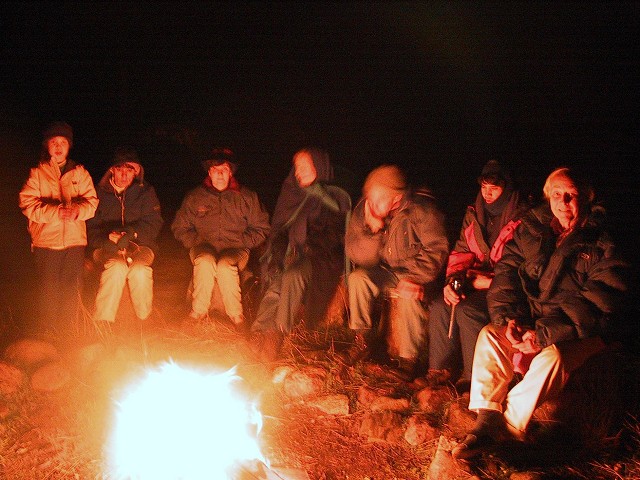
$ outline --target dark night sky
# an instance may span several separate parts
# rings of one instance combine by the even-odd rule
[[[239,177],[271,204],[295,150],[307,143],[319,143],[329,150],[343,177],[357,191],[368,169],[383,162],[395,162],[407,167],[414,183],[425,183],[435,190],[454,224],[459,225],[465,205],[476,193],[475,177],[486,160],[497,156],[512,166],[523,184],[537,193],[550,169],[565,164],[589,169],[614,218],[634,217],[624,234],[629,245],[639,239],[636,209],[640,206],[638,148],[640,3],[632,2],[495,2],[267,3],[23,2],[0,6],[1,76],[0,129],[29,140],[26,151],[37,149],[43,124],[62,117],[74,126],[77,142],[72,156],[87,165],[95,177],[103,173],[105,160],[118,143],[135,143],[144,154],[149,175],[170,210],[201,174],[195,161],[216,142],[234,146],[243,162]]]

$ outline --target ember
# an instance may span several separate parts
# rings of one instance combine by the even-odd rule
[[[254,460],[263,461],[256,438],[261,426],[262,418],[254,403],[247,400],[236,388],[241,380],[232,369],[223,373],[205,373],[183,368],[173,363],[167,363],[155,370],[149,371],[144,379],[132,388],[117,405],[114,428],[106,453],[110,477],[121,479],[129,478],[142,479],[189,479],[234,478],[234,472],[242,463]]]

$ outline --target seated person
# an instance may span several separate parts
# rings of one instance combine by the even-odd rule
[[[466,462],[497,442],[524,438],[528,424],[536,408],[550,398],[557,396],[572,373],[591,356],[601,351],[607,342],[621,337],[620,333],[625,327],[621,314],[626,302],[628,265],[615,256],[613,243],[603,228],[604,213],[600,207],[593,206],[594,191],[567,167],[553,170],[547,179],[543,190],[547,203],[533,209],[525,215],[495,268],[495,275],[487,295],[491,323],[482,329],[477,340],[473,363],[469,409],[478,413],[475,425],[463,441],[452,450],[452,456]],[[516,369],[525,374],[513,388],[509,388]]]
[[[243,333],[247,327],[241,299],[241,289],[239,273],[246,268],[251,250],[263,243],[270,229],[268,215],[255,192],[239,184],[234,175],[238,167],[233,151],[227,148],[215,148],[208,159],[201,163],[208,174],[202,184],[186,194],[171,226],[175,237],[188,249],[193,268],[193,285],[190,318],[199,321],[208,315],[211,305],[212,294],[217,281],[226,314],[239,332]]]
[[[474,205],[468,206],[462,225],[460,236],[449,256],[443,296],[431,304],[429,314],[429,369],[427,380],[432,385],[456,379],[451,376],[459,373],[457,385],[462,389],[466,389],[470,381],[473,356],[477,337],[480,331],[489,321],[486,299],[486,294],[492,280],[494,266],[501,257],[505,244],[512,238],[514,229],[520,222],[519,218],[526,208],[513,184],[510,176],[496,160],[489,160],[477,180],[480,187]]]
[[[295,153],[290,173],[283,183],[274,212],[271,233],[265,255],[262,259],[263,267],[262,277],[266,290],[258,310],[256,321],[252,327],[252,347],[266,363],[277,359],[285,336],[289,334],[295,325],[296,315],[304,303],[306,325],[313,325],[323,317],[345,267],[344,254],[344,235],[346,219],[352,205],[347,191],[329,183],[333,180],[333,169],[327,152],[317,148],[305,148]]]
[[[448,254],[448,245],[443,216],[433,198],[423,192],[414,192],[408,188],[403,172],[396,165],[383,165],[370,172],[364,183],[363,197],[355,207],[346,235],[346,253],[356,266],[348,278],[349,314],[349,328],[355,331],[355,343],[341,358],[345,364],[352,365],[366,358],[371,352],[371,343],[375,334],[372,315],[375,300],[381,295],[388,293],[394,303],[389,319],[387,344],[389,355],[396,365],[392,371],[400,380],[410,381],[415,378],[419,353],[426,345],[427,315],[424,306],[429,300]]]
[[[163,224],[159,202],[154,189],[144,178],[144,171],[136,151],[130,147],[119,147],[112,158],[110,167],[97,185],[97,192],[99,203],[95,216],[87,222],[89,243],[94,261],[103,267],[95,303],[95,321],[112,323],[115,321],[124,287],[128,284],[133,309],[139,320],[146,320],[152,311],[153,295],[153,281],[152,266],[157,248],[156,240]]]

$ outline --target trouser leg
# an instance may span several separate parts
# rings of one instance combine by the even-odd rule
[[[63,251],[64,258],[61,266],[60,277],[60,289],[61,311],[65,313],[66,317],[70,318],[72,326],[77,326],[77,322],[81,317],[81,305],[82,276],[83,268],[85,246],[69,247]]]
[[[512,358],[515,351],[505,336],[506,327],[496,327],[492,325],[487,325],[481,330],[476,343],[471,380],[469,410],[485,409],[503,411],[503,406],[507,396],[509,386],[514,374],[513,369]]]
[[[474,353],[478,336],[480,332],[488,322],[488,312],[486,302],[486,290],[470,292],[465,299],[456,306],[455,318],[455,322],[458,328],[459,341],[462,360],[462,367],[461,378],[467,380],[471,380]]]
[[[436,370],[447,370],[452,371],[458,367],[461,347],[458,325],[454,322],[452,334],[452,338],[448,338],[451,307],[446,304],[442,298],[438,298],[431,303],[429,310],[429,319],[428,323],[429,337],[428,357],[429,359],[429,368]]]
[[[60,270],[62,269],[63,255],[62,251],[40,248],[34,248],[34,260],[38,278],[38,313],[41,328],[58,330],[59,326],[59,319],[61,316],[59,297],[60,293]]]
[[[216,259],[212,253],[206,252],[197,253],[193,248],[190,253],[193,265],[193,282],[192,305],[192,312],[197,315],[206,315],[210,308],[212,293],[215,285],[217,270],[217,264]]]
[[[385,270],[375,267],[370,269],[358,268],[351,272],[348,278],[349,318],[349,328],[355,330],[370,330],[373,326],[372,314],[374,301],[380,294],[384,285],[390,280],[391,274]]]
[[[305,292],[311,276],[311,261],[304,259],[290,266],[283,272],[282,277],[280,295],[275,318],[276,327],[284,333],[290,332],[294,326],[295,317],[303,301]]]
[[[413,359],[417,359],[421,350],[424,346],[426,338],[427,312],[419,300],[415,300],[399,298],[390,298],[389,300],[392,304],[390,311],[388,340],[389,350],[389,354],[392,358]]]
[[[139,319],[144,320],[151,314],[153,302],[153,271],[151,265],[154,259],[154,252],[149,248],[144,246],[139,248],[129,269],[127,278],[131,300],[136,315]]]
[[[243,313],[239,272],[246,267],[249,257],[249,251],[245,249],[234,249],[222,252],[217,264],[217,280],[226,314],[232,318],[236,318],[242,315]]]
[[[119,306],[124,286],[127,280],[127,275],[129,269],[124,259],[116,257],[110,259],[105,263],[103,272],[100,277],[100,282],[95,303],[95,320],[102,321],[114,322]]]
[[[276,328],[275,321],[276,314],[280,298],[280,295],[282,276],[279,276],[272,281],[260,302],[256,316],[256,318],[251,327],[251,331],[264,331]]]
[[[550,398],[556,397],[568,380],[571,373],[578,368],[591,356],[604,349],[604,344],[599,337],[585,339],[565,342],[544,348],[539,354],[534,357],[528,370],[523,378],[507,395],[504,415],[507,422],[521,432],[524,432],[536,408]]]

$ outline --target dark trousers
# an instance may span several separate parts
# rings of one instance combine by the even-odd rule
[[[441,297],[431,303],[429,313],[429,369],[447,369],[454,373],[460,371],[460,378],[470,381],[475,347],[479,332],[489,321],[486,298],[487,290],[471,291],[455,308],[452,338],[448,338],[451,309]]]
[[[62,337],[70,335],[73,327],[78,326],[77,322],[80,317],[81,305],[81,294],[84,254],[85,246],[78,246],[60,250],[55,250],[43,248],[34,248],[34,258],[39,284],[39,290],[37,302],[39,313],[39,329],[53,330],[55,334]]]

